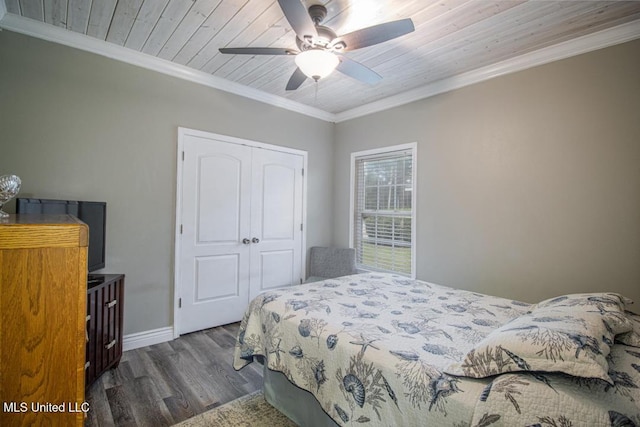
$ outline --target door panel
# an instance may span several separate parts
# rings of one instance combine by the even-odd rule
[[[271,289],[300,283],[302,252],[302,226],[303,156],[268,150],[255,150],[253,158],[252,189],[261,189],[252,193],[252,214],[251,225],[252,237],[259,238],[259,243],[252,243],[251,248],[250,299],[262,292]]]
[[[241,159],[226,155],[201,153],[198,159],[197,196],[198,216],[196,222],[198,243],[224,244],[233,243],[239,241],[242,210],[240,200],[241,196],[242,166]],[[219,203],[222,199],[226,203]]]
[[[239,270],[239,258],[238,254],[230,254],[217,256],[197,257],[195,260],[195,294],[194,303],[197,304],[230,297],[237,297],[240,295]]]
[[[248,301],[250,247],[242,243],[242,238],[249,236],[250,231],[251,157],[251,148],[214,139],[185,136],[184,149],[185,154],[182,175],[183,194],[182,203],[182,225],[180,267],[180,280],[182,304],[179,333],[181,334],[237,321],[242,317]]]
[[[263,291],[290,285],[295,282],[294,273],[295,275],[294,258],[295,254],[293,250],[282,250],[278,251],[262,251],[260,254],[261,257],[260,262],[260,290]]]
[[[290,240],[294,238],[295,220],[295,199],[296,195],[295,188],[296,182],[295,177],[296,169],[277,164],[268,164],[264,166],[262,173],[263,182],[262,203],[263,208],[262,235],[264,240],[276,240],[281,239]]]

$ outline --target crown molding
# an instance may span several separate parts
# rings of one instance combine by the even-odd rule
[[[497,77],[531,68],[548,63],[578,55],[640,38],[640,21],[633,21],[621,25],[580,37],[545,48],[468,72],[434,82],[418,88],[336,114],[335,121],[337,123],[360,117],[406,104],[452,90],[457,89]]]
[[[0,27],[8,30],[79,49],[175,77],[258,101],[271,105],[330,122],[334,121],[335,115],[326,111],[312,107],[214,76],[210,74],[143,53],[131,49],[58,27],[10,13],[6,13],[0,21]],[[4,2],[0,0],[0,13]]]
[[[640,38],[640,21],[634,21],[587,35],[468,72],[428,84],[424,86],[395,95],[335,114],[294,101],[217,77],[176,63],[142,53],[131,49],[6,12],[5,0],[0,0],[0,27],[8,30],[76,48],[175,77],[251,99],[329,122],[342,122],[389,109],[453,90],[501,76]]]

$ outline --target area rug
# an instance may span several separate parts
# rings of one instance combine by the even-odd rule
[[[177,424],[175,427],[197,427],[214,426],[237,427],[295,427],[296,425],[284,415],[267,403],[261,390],[249,394]]]

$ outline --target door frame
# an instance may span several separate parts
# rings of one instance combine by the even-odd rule
[[[177,162],[176,177],[175,226],[174,235],[174,273],[173,330],[174,339],[179,337],[180,323],[181,319],[179,303],[182,287],[180,280],[181,227],[182,221],[182,184],[184,141],[185,137],[190,136],[213,139],[231,144],[235,144],[298,155],[303,157],[302,219],[303,227],[301,239],[301,275],[306,278],[306,257],[307,215],[307,177],[308,155],[307,151],[249,140],[240,138],[182,127],[178,127],[177,149],[176,164]]]

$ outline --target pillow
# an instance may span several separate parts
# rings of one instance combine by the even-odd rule
[[[633,304],[632,300],[620,294],[611,292],[605,293],[587,293],[569,294],[556,297],[541,301],[533,306],[532,309],[546,307],[559,307],[581,305],[589,305],[597,307],[598,309],[605,310],[611,307],[619,310],[624,311],[627,305]]]
[[[633,329],[630,331],[616,336],[616,342],[618,342],[629,346],[640,347],[640,315],[627,311],[626,313],[627,317],[631,322]]]
[[[447,374],[479,378],[510,372],[530,371],[535,372],[561,372],[578,377],[601,379],[614,384],[608,374],[607,357],[616,334],[631,331],[632,325],[624,313],[622,300],[612,297],[608,294],[575,294],[546,300],[532,307],[532,311],[516,318],[492,332],[467,353],[461,362],[452,363],[445,370]]]

